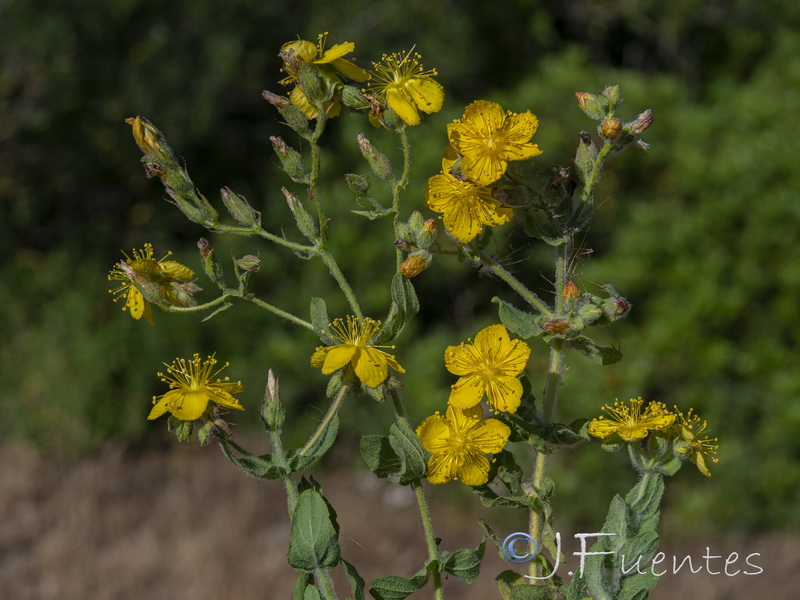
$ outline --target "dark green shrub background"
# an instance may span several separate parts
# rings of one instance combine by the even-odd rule
[[[482,2],[231,2],[119,0],[113,2],[14,0],[0,6],[0,246],[4,259],[0,265],[0,379],[5,436],[30,441],[48,452],[79,453],[95,450],[107,440],[138,442],[161,436],[163,427],[144,421],[151,396],[162,391],[154,372],[175,356],[215,352],[247,386],[244,402],[255,409],[268,368],[276,368],[302,435],[324,407],[323,377],[307,365],[317,339],[242,304],[199,327],[196,318],[156,314],[157,326],[134,322],[109,301],[106,274],[121,252],[149,241],[199,271],[194,245],[203,232],[166,203],[158,183],[144,178],[125,117],[141,114],[163,129],[207,197],[218,202],[217,189],[226,184],[262,209],[267,226],[296,235],[279,187],[288,183],[275,165],[268,137],[282,134],[297,144],[259,92],[281,92],[277,48],[297,35],[311,40],[327,29],[331,42],[355,41],[361,62],[416,45],[447,90],[446,108],[411,133],[416,173],[405,197],[406,209],[421,208],[425,179],[438,171],[446,124],[476,98],[492,99],[515,111],[530,109],[540,117],[541,165],[570,166],[579,130],[592,127],[574,103],[574,91],[596,91],[612,81],[622,84],[626,119],[651,106],[657,121],[645,136],[652,150],[627,152],[611,162],[598,196],[601,208],[575,265],[582,287],[611,283],[636,305],[629,319],[599,334],[622,348],[625,360],[603,370],[573,355],[563,391],[562,420],[594,415],[602,403],[638,395],[700,410],[722,442],[710,482],[689,468],[668,485],[669,520],[698,529],[798,528],[794,500],[800,487],[800,378],[797,374],[800,280],[797,147],[800,98],[800,36],[789,27],[798,17],[793,1],[739,2],[564,3],[516,0],[499,11]],[[406,369],[406,396],[415,422],[443,406],[451,379],[442,366],[441,351],[497,319],[488,298],[515,299],[502,285],[453,260],[440,258],[415,281],[424,309],[395,352]],[[353,143],[360,130],[391,154],[392,142],[353,116],[336,121],[325,144],[337,254],[369,311],[380,317],[393,260],[390,228],[347,214],[354,205],[339,174],[366,171]],[[214,238],[222,254],[258,252],[264,264],[253,290],[282,307],[306,306],[311,295],[330,297],[330,313],[341,314],[345,307],[320,265],[304,263],[279,249],[239,239]],[[632,481],[622,455],[606,456],[595,445],[564,459],[556,474],[560,494],[572,500],[575,517],[598,519],[614,480]],[[547,289],[547,250],[515,235],[498,250],[515,274],[535,289]],[[350,405],[342,423],[352,434],[377,433],[390,416],[384,407]],[[530,373],[539,388],[546,348],[536,339]]]

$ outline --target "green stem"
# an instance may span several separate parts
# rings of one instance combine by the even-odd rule
[[[315,331],[312,324],[294,315],[276,307],[254,296],[246,295],[242,297],[242,298],[262,308],[295,324],[305,328],[311,331]]]
[[[345,384],[340,388],[335,397],[323,419],[315,431],[304,446],[299,452],[300,455],[305,455],[314,445],[325,431],[328,425],[338,411],[348,390],[349,386]]]
[[[428,557],[430,561],[435,560],[439,558],[435,535],[433,528],[429,507],[426,500],[421,482],[418,480],[414,480],[411,485],[414,492],[422,522],[428,553]],[[390,390],[390,394],[393,404],[397,421],[402,425],[409,427],[403,404],[396,390]],[[433,572],[434,596],[435,600],[444,600],[440,571]]]
[[[484,265],[519,294],[532,306],[537,310],[545,317],[549,319],[553,317],[553,313],[546,303],[539,298],[535,293],[528,289],[518,280],[512,275],[497,261],[486,253],[482,249],[479,254]]]
[[[562,339],[556,338],[551,341],[548,370],[543,397],[543,418],[546,425],[554,422],[564,366],[564,343]],[[564,299],[563,292],[568,276],[568,258],[571,244],[567,243],[556,247],[555,270],[555,298],[556,316],[562,315],[564,310]],[[532,479],[533,493],[540,488],[546,473],[548,454],[548,449],[537,451],[534,473]],[[542,508],[538,508],[531,511],[529,515],[529,535],[539,543],[542,538],[544,526],[544,516]],[[541,566],[532,561],[529,565],[529,576],[534,577],[541,577]],[[529,579],[532,584],[544,584],[542,580]]]
[[[259,227],[253,227],[233,226],[220,223],[209,229],[210,232],[224,234],[226,233],[243,236],[248,236],[257,235],[274,243],[299,252],[304,252],[312,254],[316,254],[316,247],[293,242],[269,232]]]
[[[325,249],[320,252],[320,256],[332,275],[339,285],[347,300],[354,314],[360,321],[364,318],[358,302],[348,282],[332,255]]]

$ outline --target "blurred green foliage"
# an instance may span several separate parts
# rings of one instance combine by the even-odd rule
[[[296,236],[279,188],[290,183],[276,168],[268,136],[289,134],[259,91],[282,93],[277,52],[283,42],[329,30],[331,42],[354,41],[361,62],[415,45],[448,92],[444,110],[410,133],[416,164],[406,197],[406,209],[419,208],[426,178],[438,171],[447,123],[475,98],[494,99],[513,111],[530,109],[540,117],[541,167],[570,166],[579,131],[591,125],[575,106],[574,91],[596,91],[612,81],[622,85],[624,119],[650,106],[657,121],[644,137],[653,147],[648,153],[630,151],[611,162],[598,197],[604,201],[575,264],[581,286],[591,289],[607,281],[635,304],[631,317],[601,333],[626,355],[621,363],[601,369],[576,355],[569,358],[560,417],[596,416],[602,403],[637,395],[699,410],[720,438],[720,461],[710,482],[688,469],[668,485],[668,519],[703,527],[754,528],[800,526],[794,503],[800,484],[800,380],[794,372],[800,323],[800,204],[792,197],[800,182],[794,151],[800,101],[800,35],[790,29],[799,9],[789,0],[718,2],[690,0],[643,3],[508,1],[501,12],[483,1],[252,2],[117,0],[111,2],[14,0],[0,4],[0,246],[6,259],[0,265],[0,379],[6,435],[28,440],[48,451],[87,452],[108,440],[141,441],[162,429],[144,421],[151,395],[163,392],[155,373],[176,356],[215,352],[246,385],[245,402],[255,409],[269,368],[275,368],[303,435],[319,416],[325,379],[307,365],[317,339],[248,305],[240,305],[199,326],[197,317],[156,314],[156,327],[133,321],[108,297],[106,273],[125,251],[151,240],[158,254],[173,249],[176,259],[201,271],[194,244],[203,233],[165,202],[158,181],[144,178],[126,117],[142,114],[163,130],[208,199],[218,202],[215,190],[226,184],[261,209],[267,226]],[[443,368],[442,351],[497,320],[492,295],[515,301],[508,289],[469,266],[441,256],[415,281],[423,310],[395,352],[409,374],[403,378],[414,422],[442,407],[451,379]],[[389,155],[394,142],[354,117],[343,117],[332,125],[323,162],[328,166],[334,250],[369,313],[381,318],[393,256],[390,226],[347,214],[355,205],[340,174],[367,171],[353,142],[360,130]],[[252,290],[282,308],[307,307],[311,295],[328,298],[331,316],[342,314],[346,306],[320,264],[303,262],[276,248],[216,237],[221,256],[259,252],[263,265]],[[571,501],[575,517],[596,520],[615,478],[633,479],[624,457],[590,448],[558,461],[574,469],[554,469],[560,494]],[[511,270],[534,289],[547,289],[549,252],[515,233],[497,251]],[[383,407],[349,405],[343,414],[352,434],[379,433],[391,417]],[[533,378],[545,364],[544,344],[533,339]]]

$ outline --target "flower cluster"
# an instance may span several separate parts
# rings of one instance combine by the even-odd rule
[[[489,461],[486,455],[500,452],[509,440],[510,428],[496,418],[484,419],[480,403],[485,395],[491,411],[515,412],[521,403],[522,387],[518,377],[524,369],[530,354],[530,348],[521,340],[511,340],[504,325],[492,325],[481,330],[472,341],[447,348],[444,357],[448,371],[459,376],[459,380],[453,385],[445,418],[437,413],[424,421],[416,430],[424,448],[433,454],[428,463],[428,480],[432,483],[444,483],[456,477],[468,485],[483,485],[488,481]]]
[[[706,476],[711,477],[706,461],[717,463],[717,438],[712,438],[707,435],[707,422],[699,418],[691,408],[685,416],[676,406],[673,411],[669,411],[662,402],[650,402],[642,412],[643,399],[630,399],[628,405],[616,400],[613,406],[606,405],[602,408],[609,416],[601,416],[592,420],[588,426],[588,433],[605,441],[619,440],[630,443],[639,442],[651,434],[670,440],[673,444],[674,453],[683,459],[689,459]]]
[[[518,114],[504,111],[498,103],[480,100],[474,102],[467,107],[462,118],[454,121],[448,125],[449,146],[442,164],[442,172],[430,179],[425,190],[426,203],[431,210],[442,213],[446,229],[459,242],[466,243],[475,238],[485,226],[497,226],[510,220],[514,212],[495,198],[489,186],[497,182],[505,173],[509,161],[525,160],[541,154],[539,147],[529,141],[538,129],[538,118],[528,111]]]
[[[177,262],[165,260],[171,253],[159,260],[155,260],[152,244],[147,243],[142,250],[132,249],[133,259],[124,253],[125,260],[121,261],[109,272],[108,280],[122,282],[118,287],[108,291],[114,295],[115,302],[121,298],[126,300],[122,310],[127,310],[133,318],[138,320],[144,317],[149,323],[153,323],[152,311],[150,303],[165,304],[176,306],[189,306],[194,304],[193,294],[202,289],[189,281],[194,278],[194,271]]]

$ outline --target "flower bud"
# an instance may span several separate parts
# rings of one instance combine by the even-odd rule
[[[584,92],[576,92],[575,94],[578,100],[579,106],[588,117],[595,120],[603,120],[606,116],[606,112],[604,104],[596,95]]]
[[[288,98],[274,94],[265,90],[262,93],[262,97],[273,105],[279,112],[289,126],[296,132],[305,137],[309,135],[308,127],[309,123],[307,118],[299,107],[295,106]]]
[[[132,127],[133,135],[138,147],[147,157],[155,160],[160,163],[170,162],[175,163],[174,156],[170,148],[166,144],[162,134],[147,119],[137,116],[134,118],[128,118],[124,121]]]
[[[615,107],[622,101],[619,84],[614,84],[606,87],[600,94],[600,98],[606,101],[609,108],[612,113]]]
[[[280,136],[271,136],[270,139],[274,150],[281,162],[283,168],[293,181],[300,183],[308,183],[308,178],[305,172],[300,153],[288,146]]]
[[[224,274],[222,266],[216,255],[215,251],[206,238],[200,238],[197,244],[201,254],[201,261],[206,275],[216,284],[221,286],[224,285]]]
[[[262,420],[268,429],[276,431],[283,425],[285,418],[285,410],[279,396],[279,383],[271,368],[268,372],[268,378],[261,408],[261,416]]]
[[[392,177],[392,171],[391,164],[388,158],[377,150],[362,133],[358,133],[357,140],[359,148],[375,174],[381,179],[388,180]]]
[[[617,118],[612,118],[604,120],[598,127],[598,132],[603,138],[611,140],[616,139],[619,137],[622,131],[623,123],[621,119]]]
[[[245,256],[235,261],[235,265],[240,269],[244,271],[252,273],[260,271],[261,262],[259,258],[253,255],[245,255]]]
[[[417,238],[417,242],[420,247],[426,249],[430,247],[437,239],[438,232],[436,223],[434,219],[427,219],[423,224],[422,228]]]
[[[170,429],[174,432],[176,437],[179,442],[183,444],[187,442],[191,436],[193,429],[194,421],[180,421],[171,416],[170,415],[169,424],[173,426],[173,421],[178,423]]]
[[[371,182],[368,176],[349,173],[346,173],[345,178],[349,189],[355,193],[361,195],[366,195],[371,185]]]
[[[631,304],[624,298],[620,296],[613,296],[605,301],[602,308],[604,316],[611,322],[618,320],[626,316],[630,312]]]
[[[224,204],[232,217],[242,226],[256,228],[260,226],[260,213],[251,207],[244,197],[238,195],[233,192],[227,187],[223,187],[220,191]]]
[[[346,85],[342,87],[341,100],[345,107],[355,110],[360,110],[369,107],[369,103],[362,90],[361,89],[351,85]]]
[[[294,217],[298,227],[301,233],[312,242],[316,242],[319,234],[316,223],[311,215],[306,210],[297,197],[284,187],[281,190]]]
[[[562,290],[562,297],[566,303],[579,297],[579,290],[578,286],[573,282],[575,281],[569,280]]]
[[[428,268],[432,261],[432,257],[431,253],[425,250],[420,250],[409,255],[407,259],[401,264],[400,269],[401,274],[407,278],[413,278]]]

